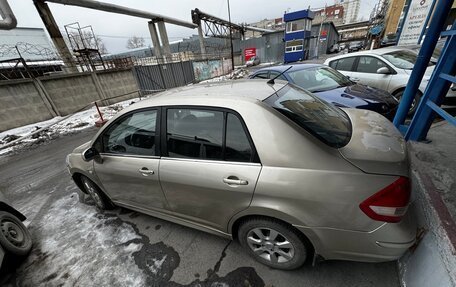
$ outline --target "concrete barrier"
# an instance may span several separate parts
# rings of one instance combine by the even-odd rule
[[[64,116],[72,113],[80,109],[91,102],[102,100],[122,95],[124,96],[102,102],[102,105],[111,104],[139,96],[133,92],[138,91],[138,85],[131,69],[123,70],[101,71],[94,73],[89,72],[69,74],[55,75],[32,79],[0,81],[0,132],[21,126],[50,119],[57,115]]]
[[[51,111],[41,96],[36,84],[30,79],[20,80],[0,81],[0,132],[20,126],[50,119],[55,116]]]

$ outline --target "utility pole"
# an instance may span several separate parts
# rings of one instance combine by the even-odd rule
[[[230,25],[229,29],[230,33],[230,39],[231,55],[232,69],[234,72],[234,55],[233,46],[232,31],[230,11],[230,2],[231,1],[227,0],[228,6],[229,26]]]

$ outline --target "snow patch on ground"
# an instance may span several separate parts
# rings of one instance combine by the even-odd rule
[[[164,255],[160,260],[155,258],[152,259],[152,264],[147,264],[147,266],[149,269],[153,274],[157,274],[160,270],[167,257],[167,255]]]
[[[52,119],[24,126],[4,131],[0,133],[0,147],[18,138],[29,135],[39,129],[51,125],[53,125],[37,134],[22,140],[15,145],[7,148],[0,149],[0,155],[4,155],[31,145],[41,143],[63,135],[76,132],[94,126],[95,122],[100,119],[95,106],[91,108],[77,113],[62,121],[63,117],[56,117]],[[104,119],[110,119],[120,111],[131,104],[140,100],[139,98],[123,101],[112,105],[100,108]]]
[[[145,286],[145,276],[135,263],[132,253],[141,249],[142,244],[130,242],[141,238],[136,232],[131,225],[124,223],[116,216],[104,215],[97,212],[95,207],[80,204],[77,199],[77,193],[70,195],[56,201],[52,204],[47,213],[39,221],[35,220],[30,228],[33,238],[41,238],[42,240],[34,242],[34,247],[30,255],[17,273],[20,273],[18,286]],[[156,269],[160,267],[158,260]]]
[[[241,68],[235,70],[229,74],[217,77],[203,81],[199,82],[202,83],[209,83],[223,81],[229,80],[233,80],[245,78],[249,75],[249,71],[245,69]]]

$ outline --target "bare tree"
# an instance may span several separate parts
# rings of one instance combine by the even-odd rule
[[[103,41],[99,36],[95,35],[89,31],[85,30],[80,32],[75,31],[71,31],[68,36],[71,49],[73,50],[88,49],[98,49],[101,55],[109,53]]]
[[[127,41],[127,43],[126,48],[131,49],[143,47],[145,47],[145,41],[143,37],[131,36]]]

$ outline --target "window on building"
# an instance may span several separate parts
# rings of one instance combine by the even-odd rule
[[[286,32],[289,33],[293,32],[302,31],[305,29],[306,25],[305,21],[307,20],[305,19],[298,19],[300,20],[296,20],[288,22],[287,23]]]
[[[303,40],[294,40],[290,41],[287,41],[286,43],[285,52],[288,53],[294,52],[303,51]]]

